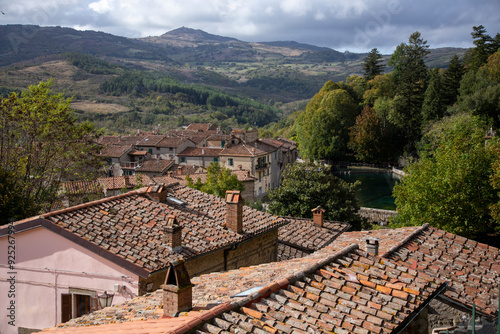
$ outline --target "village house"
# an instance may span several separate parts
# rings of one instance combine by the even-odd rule
[[[152,157],[156,159],[177,160],[177,154],[182,151],[189,147],[195,147],[195,143],[189,139],[177,137],[170,137],[163,135],[151,135],[146,137],[136,144],[139,149],[148,151]]]
[[[112,304],[118,304],[148,292],[157,290],[164,281],[168,265],[172,261],[183,260],[191,277],[215,271],[228,270],[277,260],[277,229],[288,221],[244,206],[239,192],[229,192],[225,200],[175,183],[168,185],[157,185],[44,214],[14,223],[16,243],[16,292],[24,301],[17,304],[17,328],[38,329],[52,326],[103,307],[98,301],[99,296],[112,296]],[[0,247],[7,249],[9,227],[2,227],[0,231]],[[0,286],[1,291],[7,291],[8,280],[1,279]],[[0,307],[6,309],[10,300],[1,298]],[[0,255],[0,263],[7,263],[7,252]],[[8,329],[3,322],[0,326],[0,332],[4,333]]]
[[[360,249],[356,243],[338,251],[316,253],[303,258],[238,269],[223,273],[206,274],[190,280],[184,276],[183,262],[172,263],[162,289],[115,309],[103,310],[45,331],[45,333],[76,334],[103,332],[141,331],[151,333],[221,333],[225,332],[266,333],[296,333],[323,332],[346,333],[427,333],[428,304],[446,288],[446,283],[437,278],[421,277],[418,271],[409,273],[406,269],[390,261]],[[145,315],[145,321],[136,321],[138,313]],[[85,323],[99,326],[76,327]],[[198,310],[188,313],[194,307]]]
[[[212,163],[219,163],[219,156],[223,149],[221,148],[192,147],[188,147],[183,151],[178,154],[178,163],[182,165],[191,165],[200,166],[206,168]]]
[[[148,177],[160,176],[164,175],[175,165],[175,160],[153,159],[144,161],[136,170],[136,173],[143,175],[150,176]]]

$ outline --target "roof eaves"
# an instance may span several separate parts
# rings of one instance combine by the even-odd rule
[[[42,217],[39,217],[31,220],[27,220],[16,226],[16,233],[25,231],[40,227],[42,227],[59,235],[87,249],[96,254],[137,275],[142,278],[146,278],[150,275],[150,271],[147,270],[130,262],[87,240],[65,229]],[[0,232],[0,237],[4,235],[4,228]]]

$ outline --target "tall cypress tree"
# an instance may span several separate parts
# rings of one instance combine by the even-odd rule
[[[383,74],[385,66],[383,63],[383,58],[377,48],[373,48],[368,54],[365,58],[363,64],[363,76],[367,81],[372,79],[378,75]]]

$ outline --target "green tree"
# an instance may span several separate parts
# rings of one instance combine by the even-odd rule
[[[355,228],[360,228],[360,218],[358,215],[359,205],[355,197],[355,191],[359,183],[348,183],[333,175],[328,167],[320,167],[313,164],[305,163],[295,163],[286,170],[284,174],[282,183],[279,188],[271,190],[269,197],[269,211],[275,215],[311,218],[313,213],[310,211],[320,205],[326,210],[325,217],[326,219],[335,221],[348,222]]]
[[[343,158],[347,150],[347,144],[349,140],[349,128],[354,125],[357,114],[357,104],[348,92],[342,89],[336,89],[337,85],[331,82],[327,82],[323,88],[314,96],[308,104],[304,113],[301,114],[297,120],[297,139],[303,156],[313,159],[328,159],[333,160]]]
[[[392,78],[390,73],[383,75],[379,75],[367,82],[368,89],[364,93],[363,97],[364,103],[373,106],[377,98],[393,98],[396,90],[396,86]]]
[[[393,192],[398,210],[397,222],[407,225],[421,225],[427,223],[438,228],[467,237],[472,238],[479,236],[483,233],[492,232],[496,224],[491,215],[490,206],[498,201],[498,197],[490,181],[493,163],[499,158],[495,156],[495,151],[491,149],[491,144],[485,145],[484,136],[486,132],[486,128],[479,118],[466,114],[458,114],[443,119],[435,124],[426,135],[423,140],[425,150],[420,153],[420,159],[406,168],[406,176],[395,187]]]
[[[14,175],[15,181],[14,187],[24,196],[26,203],[31,203],[39,211],[48,211],[57,200],[61,181],[66,180],[83,179],[94,175],[97,169],[102,166],[97,157],[99,147],[96,143],[98,134],[92,124],[88,123],[78,124],[69,106],[70,100],[63,99],[62,95],[51,95],[50,90],[51,82],[42,82],[35,86],[31,86],[21,95],[14,93],[1,101],[0,110],[0,160],[4,175]],[[32,214],[31,205],[27,205],[31,208],[24,213],[16,215],[15,219]]]
[[[471,35],[473,39],[474,48],[468,50],[464,57],[464,61],[469,71],[477,71],[480,67],[486,63],[489,56],[498,50],[499,46],[497,38],[492,39],[487,33],[486,35],[486,30],[484,26],[481,25],[477,26],[473,26],[473,31]]]
[[[427,81],[427,67],[425,63],[425,58],[429,53],[427,42],[421,38],[421,34],[417,31],[410,36],[408,44],[403,43],[397,47],[389,62],[390,65],[394,66],[393,77],[397,85],[396,92],[390,117],[392,123],[404,130],[406,141],[406,148],[408,154],[412,151],[416,142],[420,139],[421,133],[421,112]]]
[[[446,111],[446,106],[443,100],[443,88],[442,77],[437,67],[430,70],[430,76],[429,83],[425,92],[424,99],[422,107],[422,118],[423,124],[427,124],[431,121],[441,119],[444,115],[445,109]]]
[[[383,121],[381,117],[377,115],[374,109],[368,106],[365,106],[360,115],[357,116],[355,125],[350,130],[350,135],[349,148],[353,150],[357,159],[366,162],[379,162],[385,160],[380,151],[383,149]]]
[[[243,191],[244,187],[241,181],[239,181],[236,174],[232,174],[231,169],[225,167],[216,162],[212,162],[207,168],[207,175],[205,183],[201,184],[201,180],[198,178],[197,182],[193,184],[191,177],[187,176],[186,178],[188,186],[202,191],[209,194],[213,194],[218,196],[224,198],[227,190],[236,190]]]
[[[383,74],[385,66],[383,63],[383,57],[377,49],[378,48],[374,48],[366,56],[362,65],[363,71],[363,75],[366,80],[371,80],[377,76]]]
[[[473,114],[478,115],[492,122],[497,129],[500,125],[500,52],[496,52],[489,57],[487,63],[476,71],[468,71],[463,77],[459,91],[458,104],[459,109],[463,111],[471,111]]]
[[[464,68],[458,56],[454,54],[454,57],[450,61],[448,66],[443,75],[442,86],[443,86],[442,93],[443,103],[448,106],[452,105],[457,102],[458,91],[460,86],[460,82],[464,74]]]

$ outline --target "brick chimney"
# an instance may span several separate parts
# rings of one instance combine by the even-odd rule
[[[324,209],[320,206],[319,206],[312,210],[313,216],[313,220],[314,224],[318,225],[319,227],[323,227],[324,221],[324,213],[327,211]]]
[[[243,230],[243,200],[240,191],[231,191],[227,190],[226,193],[226,227],[230,230],[240,234]]]
[[[163,310],[165,316],[176,316],[178,313],[192,310],[192,289],[193,285],[190,280],[189,275],[184,265],[184,260],[174,260],[169,266],[164,283],[161,287],[163,291]]]
[[[177,175],[180,176],[182,175],[182,168],[183,170],[182,166],[178,166],[177,171]]]
[[[176,250],[182,246],[182,227],[178,223],[174,215],[169,215],[167,218],[167,223],[164,230],[164,240],[167,247],[171,250]]]
[[[366,245],[366,252],[373,255],[377,256],[379,252],[379,243],[380,239],[379,238],[371,237],[367,237],[366,239],[365,237]]]
[[[173,177],[173,171],[168,171],[167,174],[168,177]]]
[[[150,199],[156,202],[162,203],[165,202],[167,194],[167,189],[164,184],[158,184],[160,185],[149,186],[146,193]]]

